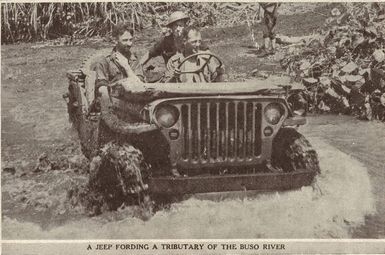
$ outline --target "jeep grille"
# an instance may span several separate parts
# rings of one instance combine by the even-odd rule
[[[205,163],[226,162],[249,161],[257,157],[261,154],[261,123],[262,105],[253,101],[245,100],[236,101],[235,100],[220,100],[205,102],[196,102],[181,104],[180,110],[183,145],[182,160],[192,163],[196,162]]]

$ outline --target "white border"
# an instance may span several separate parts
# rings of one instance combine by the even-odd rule
[[[3,244],[15,245],[19,246],[23,244],[82,244],[105,243],[113,243],[117,244],[129,241],[131,243],[183,243],[196,243],[200,242],[205,243],[211,242],[216,243],[236,243],[243,242],[248,243],[252,242],[259,243],[267,243],[267,242],[296,244],[297,243],[312,243],[316,245],[319,243],[335,243],[338,249],[338,243],[350,243],[354,244],[363,243],[367,245],[374,244],[383,244],[383,251],[379,254],[385,254],[385,239],[126,239],[111,239],[69,240],[2,240],[2,230],[0,233],[2,250],[4,246]],[[57,0],[42,0],[38,1],[30,0],[25,1],[13,0],[0,0],[0,4],[7,3],[14,3],[18,2],[23,3],[42,3],[73,2],[112,2],[106,0],[95,1],[93,0],[71,0],[67,1]],[[384,2],[383,0],[365,1],[351,0],[353,1],[323,0],[319,1],[287,0],[283,1],[271,0],[268,2],[307,3],[311,4],[321,2],[361,2],[365,3],[376,2]],[[201,0],[185,0],[182,2],[228,2],[251,3],[264,2],[262,1],[238,0],[237,1],[223,0],[205,1]],[[113,2],[180,2],[169,0],[165,1],[147,0],[143,1],[139,0],[132,0],[128,1],[120,0],[114,0]],[[356,251],[361,254],[376,254],[374,253],[370,253],[370,246],[368,246],[368,252],[364,251]],[[34,250],[32,251],[26,251],[26,254],[41,254]],[[240,254],[239,250],[237,251],[230,251],[227,253],[236,254]],[[292,252],[288,252],[285,254],[299,254],[294,251]],[[168,254],[163,251],[159,251],[160,254]],[[2,223],[2,216],[0,219],[0,226]],[[256,253],[267,253],[265,252],[259,251]],[[95,254],[95,252],[90,252],[90,254]],[[1,55],[0,57],[0,65],[1,63]],[[125,253],[129,255],[133,253]],[[0,160],[0,167],[2,163]],[[351,254],[352,250],[348,252]],[[185,252],[182,254],[189,254]],[[138,253],[142,254],[139,250]],[[319,252],[320,254],[324,252]],[[274,252],[269,253],[273,254]]]

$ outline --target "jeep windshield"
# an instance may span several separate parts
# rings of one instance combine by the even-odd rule
[[[219,96],[224,95],[281,95],[285,93],[285,88],[293,90],[300,90],[304,89],[303,85],[299,83],[289,81],[287,77],[279,77],[277,78],[270,78],[262,80],[255,79],[242,82],[229,82],[207,83],[146,83],[134,82],[129,79],[125,79],[118,81],[111,85],[113,89],[112,96],[121,96],[128,97],[133,100],[143,100],[142,96],[147,97],[147,100],[152,100],[156,98],[160,98],[182,96],[215,95]]]

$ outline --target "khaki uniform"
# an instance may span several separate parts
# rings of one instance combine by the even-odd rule
[[[215,82],[222,81],[222,77],[224,72],[223,67],[220,67],[218,62],[212,57],[209,62],[206,66],[201,73],[190,73],[182,74],[177,77],[176,81],[184,83],[185,82],[202,82],[213,81]],[[202,66],[208,61],[209,55],[205,56],[206,55],[201,55],[194,59],[187,61],[177,70],[178,67],[185,57],[182,53],[178,53],[171,57],[167,64],[167,69],[171,76],[175,70],[183,72],[193,71],[198,69]],[[210,53],[209,49],[204,51],[199,51],[199,53],[206,53],[204,52]]]
[[[104,58],[95,66],[96,78],[96,89],[104,85],[108,85],[119,80],[126,78],[131,78],[136,81],[141,81],[138,77],[143,78],[143,72],[141,68],[135,55],[131,54],[128,59],[120,53],[114,49],[111,54]]]
[[[163,37],[154,45],[150,48],[149,53],[149,55],[150,59],[158,56],[162,56],[164,60],[164,63],[167,64],[170,58],[179,52],[183,46],[182,44],[177,42],[172,34]],[[201,45],[201,49],[207,49],[209,48],[205,45]]]
[[[174,39],[173,35],[170,35],[163,37],[154,45],[150,48],[149,52],[149,56],[150,58],[154,58],[158,56],[162,56],[164,60],[165,63],[167,63],[171,56],[175,55],[177,51],[180,46],[178,46]]]

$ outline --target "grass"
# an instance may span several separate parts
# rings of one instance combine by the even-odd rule
[[[139,30],[149,26],[161,27],[167,19],[170,13],[177,10],[181,10],[187,12],[192,19],[195,25],[202,26],[220,24],[225,26],[229,26],[241,23],[245,23],[249,24],[256,21],[259,17],[258,4],[234,3],[165,3],[158,2],[156,3],[136,2],[93,2],[91,3],[5,3],[1,4],[1,20],[2,28],[1,33],[2,39],[1,43],[13,43],[21,41],[33,41],[51,39],[67,36],[78,37],[89,37],[97,35],[103,36],[109,35],[113,26],[120,22],[130,23],[135,30]]]

